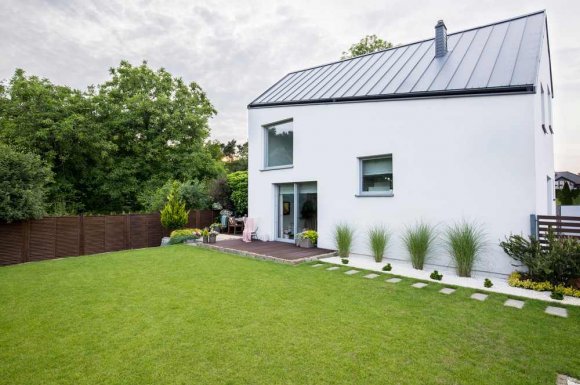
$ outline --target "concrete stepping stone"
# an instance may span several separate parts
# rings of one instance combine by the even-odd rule
[[[325,270],[332,271],[337,270],[341,268],[337,266],[332,266],[334,267],[330,267]]]
[[[403,279],[399,278],[389,278],[391,279],[387,279],[386,282],[393,283],[397,283],[401,281]]]
[[[429,284],[421,282],[418,282],[414,284],[413,283],[412,287],[419,288],[423,288],[427,286]]]
[[[448,295],[451,294],[456,291],[456,289],[448,288],[444,288],[439,291],[440,293]]]
[[[359,273],[359,271],[357,270],[348,270],[350,271],[346,271],[345,274],[348,275],[353,275]]]
[[[317,267],[324,266],[324,264],[318,263],[320,264],[316,264],[311,267]]]
[[[546,314],[548,314],[566,318],[568,317],[568,313],[566,308],[556,307],[552,306],[548,306],[545,311]]]
[[[505,301],[504,306],[509,307],[517,308],[518,309],[522,309],[524,305],[524,301],[512,299],[509,299]]]
[[[473,293],[470,298],[480,301],[485,301],[487,299],[488,295],[480,293]]]
[[[365,275],[364,278],[371,279],[373,279],[379,276],[379,274],[371,273],[372,274]]]

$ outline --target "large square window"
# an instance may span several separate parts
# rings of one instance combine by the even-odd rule
[[[390,155],[383,156],[360,158],[360,171],[361,175],[360,186],[360,195],[392,195],[393,191],[393,177],[392,156]]]
[[[265,126],[265,168],[271,168],[289,166],[293,165],[293,123],[291,120]]]

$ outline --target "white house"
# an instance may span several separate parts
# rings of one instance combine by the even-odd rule
[[[370,254],[366,241],[367,229],[374,224],[384,224],[392,234],[386,257],[397,259],[409,259],[400,237],[406,226],[422,221],[445,226],[461,220],[477,221],[486,231],[489,245],[474,270],[504,274],[513,271],[512,262],[497,245],[509,233],[530,234],[530,214],[551,214],[555,213],[552,106],[553,92],[546,13],[542,11],[448,35],[442,20],[437,24],[433,38],[374,53],[293,72],[283,77],[248,106],[249,154],[249,216],[257,219],[259,239],[291,241],[295,234],[305,229],[316,229],[319,233],[319,247],[333,249],[333,227],[339,222],[346,222],[356,227],[355,254]],[[452,266],[450,258],[442,247],[434,256],[433,265]]]

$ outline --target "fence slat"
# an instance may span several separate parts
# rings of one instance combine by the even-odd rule
[[[560,237],[580,238],[580,217],[562,216],[549,216],[539,215],[537,221],[538,237],[539,241],[543,244],[547,243],[547,235],[550,229],[553,231],[555,236]]]

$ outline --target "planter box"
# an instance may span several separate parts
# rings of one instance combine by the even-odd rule
[[[314,248],[316,245],[312,243],[310,239],[300,239],[299,241],[298,239],[297,245],[302,248]]]

